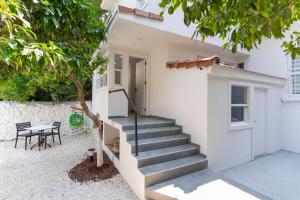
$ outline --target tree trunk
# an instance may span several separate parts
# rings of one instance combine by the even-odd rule
[[[102,142],[100,137],[99,130],[98,128],[93,128],[93,134],[95,138],[95,142],[96,148],[95,147],[97,154],[97,166],[100,167],[103,165],[103,153]]]
[[[93,120],[93,134],[95,138],[96,149],[97,155],[97,167],[101,167],[103,164],[103,153],[102,142],[100,136],[99,127],[101,123],[97,115],[93,114],[88,107],[87,102],[86,104],[85,97],[83,87],[77,79],[75,75],[74,74],[70,74],[68,77],[68,78],[76,87],[77,91],[78,99],[80,102],[80,104],[86,116]]]

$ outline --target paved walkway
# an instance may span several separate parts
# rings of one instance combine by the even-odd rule
[[[40,152],[36,149],[24,151],[24,141],[19,140],[19,145],[17,149],[13,148],[14,141],[4,142],[0,142],[0,200],[84,200],[119,200],[123,199],[134,200],[138,200],[124,180],[119,175],[109,180],[101,182],[94,182],[82,184],[73,182],[67,175],[67,171],[80,162],[85,157],[85,153],[88,148],[92,146],[93,138],[90,136],[83,136],[77,137],[67,136],[62,138],[63,146],[55,145],[51,148],[43,149]]]
[[[161,183],[151,187],[151,190],[158,194],[181,200],[197,200],[201,199],[208,200],[222,199],[227,200],[268,200],[272,199],[277,200],[300,200],[300,154],[293,153],[285,151],[280,151],[269,155],[246,163],[217,173],[210,170],[206,170],[197,172]]]
[[[262,157],[251,162],[223,171],[222,174],[223,176],[241,184],[272,199],[277,200],[296,200],[300,199],[300,154],[284,151],[279,151],[268,156]]]

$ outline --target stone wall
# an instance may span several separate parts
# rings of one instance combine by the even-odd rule
[[[91,120],[84,116],[86,124],[80,129],[71,127],[68,122],[69,116],[74,112],[70,106],[80,108],[79,102],[62,102],[58,103],[50,102],[32,102],[20,103],[8,101],[0,101],[0,140],[10,140],[15,138],[16,134],[16,123],[22,122],[26,122],[30,121],[32,125],[51,124],[55,121],[59,121],[62,122],[61,129],[61,135],[70,135],[79,134],[85,130],[90,132],[92,125]],[[91,106],[91,102],[88,102],[88,105]]]

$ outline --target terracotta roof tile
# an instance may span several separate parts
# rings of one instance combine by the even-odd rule
[[[267,76],[275,78],[283,79],[287,79],[286,78],[262,73],[236,67],[231,65],[227,65],[223,64],[218,56],[213,56],[207,58],[192,60],[181,60],[169,62],[166,63],[166,67],[173,69],[171,68],[179,69],[183,68],[187,69],[196,67],[201,69],[203,68],[207,68],[211,66],[213,66],[213,64],[218,64],[218,66],[225,68],[229,70],[242,71],[259,75]]]
[[[164,18],[161,16],[157,14],[151,12],[147,12],[143,10],[135,8],[131,8],[119,5],[118,8],[119,12],[122,13],[126,14],[130,14],[138,16],[147,18],[159,21],[163,21]]]
[[[167,68],[177,68],[175,69],[184,68],[191,68],[195,67],[200,68],[212,66],[214,64],[219,64],[220,62],[220,58],[217,56],[212,56],[214,57],[202,58],[204,59],[188,60],[180,60],[171,62],[167,62],[166,64]]]

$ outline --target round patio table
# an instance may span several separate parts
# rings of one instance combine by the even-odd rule
[[[49,125],[36,125],[38,126],[34,126],[26,128],[24,129],[31,131],[37,131],[39,133],[38,136],[38,142],[31,147],[32,150],[35,146],[38,146],[39,147],[39,151],[40,151],[40,147],[42,143],[43,145],[44,140],[41,140],[42,135],[45,130],[56,128],[55,126]],[[46,146],[47,144],[50,148],[51,146],[51,145],[47,143]]]

